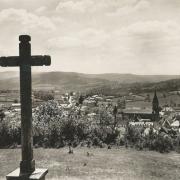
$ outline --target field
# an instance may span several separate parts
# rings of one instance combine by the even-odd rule
[[[161,92],[157,92],[158,99],[159,101],[159,105],[162,107],[167,104],[173,106],[175,103],[176,105],[176,106],[180,107],[180,96],[176,94],[170,94]],[[152,108],[152,102],[154,95],[154,91],[153,93],[139,94],[141,95],[145,97],[146,97],[147,94],[151,95],[150,96],[150,102],[145,101],[143,100],[128,102],[126,103],[126,107],[129,108],[135,107],[146,108]],[[162,96],[165,94],[165,97]]]
[[[111,149],[102,148],[104,149],[94,148],[90,149],[86,148],[78,148],[74,149],[74,154],[68,154],[68,148],[56,149],[43,149],[35,149],[34,153],[36,161],[36,166],[40,168],[48,168],[49,172],[45,179],[50,180],[91,180],[89,179],[97,180],[105,179],[120,180],[176,180],[180,179],[180,154],[174,153],[165,154],[161,154],[157,152],[145,151],[137,151],[135,150],[122,148],[118,149],[113,148]],[[5,179],[5,175],[16,168],[19,164],[20,158],[20,149],[0,149],[0,179]]]

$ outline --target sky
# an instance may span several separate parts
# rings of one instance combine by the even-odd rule
[[[0,56],[11,56],[18,55],[18,36],[22,34],[29,34],[31,37],[32,55],[43,55],[47,54],[51,56],[52,64],[50,67],[34,67],[33,71],[63,71],[87,73],[122,73],[145,74],[180,74],[180,0],[0,0]],[[12,68],[0,68],[0,71],[10,71]],[[12,70],[18,70],[17,67]]]

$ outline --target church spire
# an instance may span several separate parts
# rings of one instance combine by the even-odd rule
[[[155,88],[154,96],[152,104],[152,114],[154,115],[154,119],[157,120],[159,117],[159,101],[157,95],[156,90]]]

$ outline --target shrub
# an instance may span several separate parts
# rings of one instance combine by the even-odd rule
[[[168,152],[175,149],[176,151],[180,152],[180,136],[176,137],[174,134],[172,137],[164,133],[157,134],[153,132],[153,128],[149,129],[148,133],[144,133],[144,128],[136,127],[129,125],[125,128],[119,127],[117,123],[114,122],[118,119],[113,117],[113,108],[110,107],[104,108],[97,107],[93,109],[96,112],[97,116],[90,117],[87,115],[81,115],[83,114],[78,112],[81,110],[77,106],[69,107],[68,112],[61,106],[59,106],[58,102],[52,100],[45,103],[33,110],[33,125],[34,143],[36,148],[42,146],[45,148],[53,147],[55,148],[59,148],[69,144],[74,147],[81,145],[87,145],[87,147],[91,147],[91,145],[102,147],[106,147],[108,145],[112,145],[114,144],[120,146],[124,145],[127,146],[134,147],[139,150],[143,150],[145,148],[162,152]],[[16,147],[20,142],[21,129],[20,126],[20,114],[14,113],[13,117],[6,116],[0,123],[0,147]]]
[[[142,129],[129,125],[126,130],[125,139],[126,143],[131,145],[132,146],[136,146],[139,142],[139,141],[142,137]]]
[[[180,153],[180,134],[174,139],[172,140],[174,140],[173,143],[174,147],[176,151],[176,152]]]
[[[173,141],[171,137],[164,133],[160,133],[157,137],[153,143],[155,144],[153,145],[155,149],[156,150],[162,153],[169,152],[172,150],[174,150]]]

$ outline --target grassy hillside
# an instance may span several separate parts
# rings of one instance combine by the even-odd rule
[[[48,168],[49,172],[46,178],[49,180],[57,180],[61,179],[70,180],[92,180],[90,179],[103,180],[101,179],[109,180],[170,180],[168,179],[175,180],[180,179],[180,155],[176,153],[162,154],[156,152],[146,151],[137,151],[130,149],[126,149],[122,148],[118,149],[111,149],[109,150],[105,148],[100,149],[98,148],[78,148],[74,149],[74,154],[68,154],[68,148],[63,148],[61,149],[35,149],[34,153],[36,162],[36,167],[41,168]],[[10,149],[6,150],[0,149],[0,180],[5,179],[5,175],[19,166],[20,158],[20,149]],[[87,156],[87,152],[89,152],[90,156]]]

